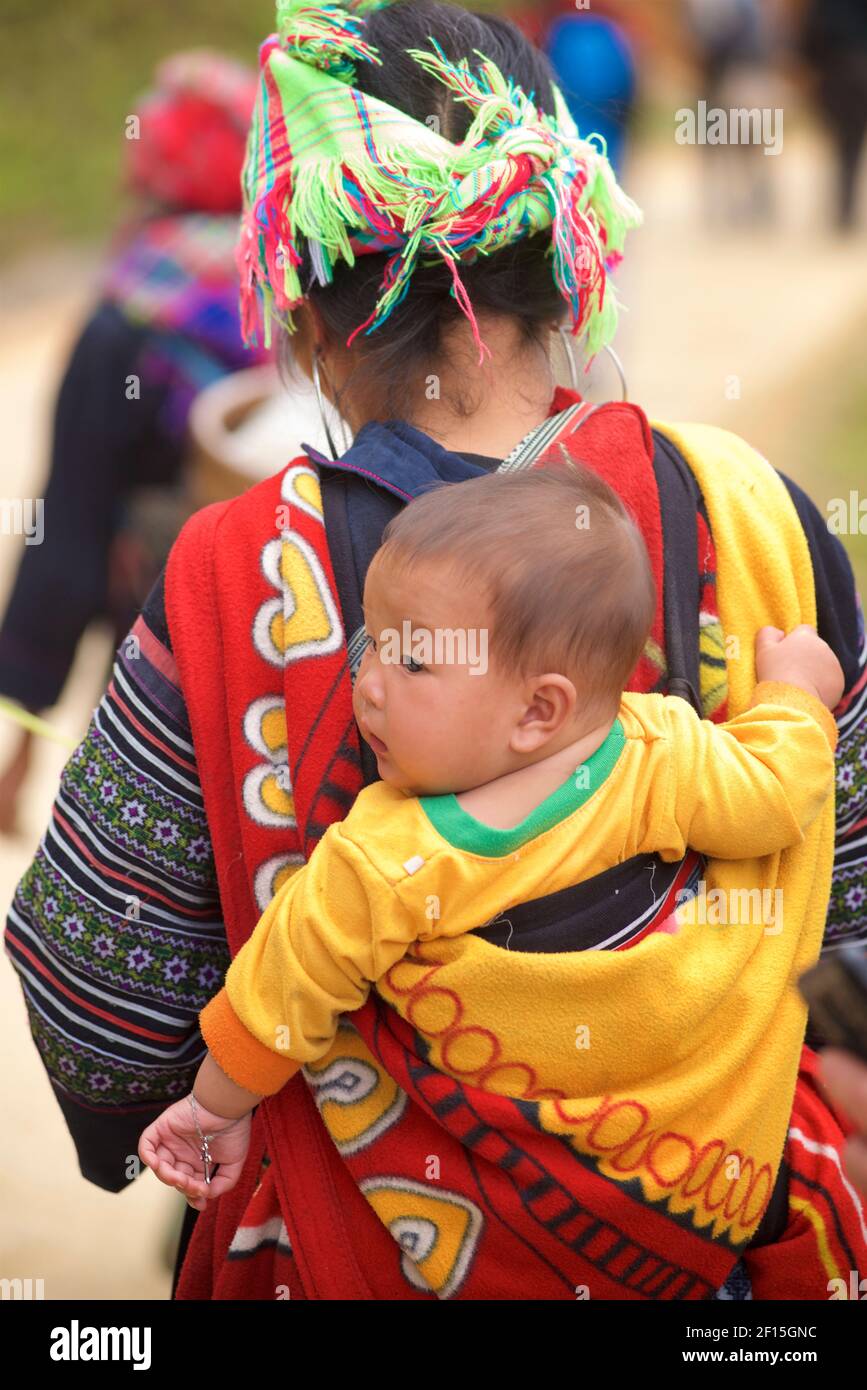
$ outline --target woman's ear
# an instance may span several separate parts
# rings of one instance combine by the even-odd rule
[[[321,314],[312,300],[306,300],[293,311],[296,321],[296,332],[292,337],[293,355],[303,368],[307,376],[312,379],[312,366],[314,353],[319,352],[320,369],[326,364],[330,351],[327,331]]]
[[[291,338],[291,352],[292,360],[308,379],[312,380],[313,373],[312,368],[313,346],[315,342],[315,325],[310,317],[309,307],[306,303],[299,306],[294,312],[296,323],[296,331]]]

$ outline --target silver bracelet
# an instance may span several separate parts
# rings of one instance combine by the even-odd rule
[[[209,1185],[211,1181],[211,1157],[209,1147],[209,1140],[216,1136],[207,1136],[203,1134],[199,1124],[196,1101],[192,1091],[189,1096],[193,1112],[193,1116],[197,1134],[201,1142],[201,1153],[204,1169],[205,1182]]]

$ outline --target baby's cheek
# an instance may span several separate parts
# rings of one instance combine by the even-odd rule
[[[492,721],[497,717],[498,703],[493,697],[493,692],[485,677],[480,677],[467,680],[461,692],[460,707],[462,722],[470,727],[490,734]]]

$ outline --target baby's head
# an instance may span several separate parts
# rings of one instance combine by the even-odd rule
[[[588,733],[613,722],[623,692],[642,653],[655,614],[656,596],[649,559],[639,530],[617,495],[591,470],[571,460],[527,472],[491,474],[457,484],[442,485],[414,500],[389,524],[367,574],[363,597],[368,643],[354,687],[354,709],[362,734],[374,749],[381,779],[413,795],[465,791],[556,753]]]

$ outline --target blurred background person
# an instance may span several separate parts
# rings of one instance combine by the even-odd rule
[[[775,7],[757,0],[682,0],[688,36],[693,40],[701,85],[700,96],[709,109],[773,108],[774,85],[771,70],[772,58],[779,44]],[[729,142],[727,159],[720,158],[720,146],[706,146],[705,171],[706,214],[710,222],[753,223],[770,222],[774,211],[770,164],[761,144]]]
[[[555,18],[547,31],[543,47],[551,61],[572,115],[581,132],[598,134],[604,138],[609,159],[619,175],[621,168],[628,125],[634,109],[637,83],[635,58],[624,29],[598,7],[594,11],[570,12]]]
[[[637,84],[636,60],[631,42],[614,6],[600,0],[590,9],[576,10],[574,0],[545,0],[528,11],[515,8],[508,14],[549,57],[573,118],[583,135],[598,134],[605,139],[608,156],[616,172],[620,175],[628,126],[635,107]]]
[[[867,131],[867,0],[808,0],[801,38],[802,52],[815,77],[817,102],[832,139],[837,165],[838,184],[836,214],[837,226],[845,232],[855,227],[859,169]]]
[[[595,134],[603,138],[606,152],[618,178],[622,177],[628,145],[629,128],[635,112],[638,96],[638,60],[648,31],[629,14],[628,1],[598,0],[591,8],[576,9],[575,0],[535,0],[534,4],[513,3],[504,9],[504,16],[514,22],[531,41],[547,55],[572,116],[583,136]],[[604,361],[587,369],[581,379],[571,378],[571,386],[588,393],[618,389],[611,366]]]
[[[256,72],[214,51],[198,49],[172,55],[156,68],[153,89],[144,95],[127,123],[125,190],[132,202],[111,241],[92,310],[72,348],[54,405],[49,471],[43,490],[46,541],[24,547],[0,632],[0,694],[36,714],[56,704],[83,634],[95,619],[107,619],[113,628],[113,649],[127,631],[162,567],[172,542],[191,506],[184,497],[182,472],[187,446],[187,421],[192,402],[205,385],[267,357],[242,347],[238,309],[238,280],[234,257],[241,203],[240,172],[256,88]],[[33,736],[22,728],[0,778],[0,831],[15,829],[19,795],[30,764]]]

